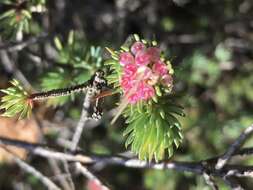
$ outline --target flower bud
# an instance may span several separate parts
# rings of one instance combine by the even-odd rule
[[[151,47],[147,49],[147,52],[150,56],[151,61],[154,62],[158,61],[160,58],[160,49],[156,47]]]
[[[135,55],[138,53],[136,52],[143,51],[144,51],[146,47],[145,46],[142,42],[136,42],[132,45],[131,50],[131,52]]]
[[[123,66],[129,64],[130,64],[134,63],[134,59],[133,55],[129,52],[123,52],[120,54],[119,63]]]
[[[165,75],[163,76],[162,77],[161,82],[164,86],[169,87],[171,87],[173,83],[173,79],[171,75]]]
[[[168,72],[167,65],[163,62],[160,60],[158,60],[153,66],[152,68],[153,72],[154,72],[159,75],[162,76],[167,74]]]
[[[141,65],[147,65],[151,62],[150,58],[152,57],[145,51],[138,51],[135,57],[135,61],[136,65],[140,66]]]

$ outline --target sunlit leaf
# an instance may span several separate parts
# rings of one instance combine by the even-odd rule
[[[31,100],[29,100],[28,94],[16,79],[15,81],[15,79],[11,81],[12,86],[6,89],[2,89],[1,92],[3,92],[5,94],[1,99],[0,109],[4,109],[4,114],[3,112],[2,116],[9,117],[19,116],[19,119],[22,119],[30,116],[32,108],[33,105]]]

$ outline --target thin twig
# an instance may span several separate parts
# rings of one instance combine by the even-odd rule
[[[18,69],[13,61],[9,56],[7,52],[8,51],[2,50],[0,50],[0,58],[3,66],[5,70],[9,73],[13,74],[15,78],[16,78],[20,81],[21,81],[25,88],[30,90],[33,89],[32,86],[21,71]]]
[[[54,175],[57,176],[61,174],[61,169],[59,165],[58,164],[58,160],[52,158],[48,158],[48,161],[50,165],[52,168]],[[63,178],[59,177],[57,178],[60,184],[64,190],[75,190],[74,185],[73,187],[71,183],[69,184],[67,183],[69,182]],[[39,129],[41,137],[42,142],[46,142],[46,140],[44,136],[44,134],[42,130],[44,127],[42,123],[36,116],[37,115],[33,115],[33,117],[39,127]],[[70,173],[68,177],[67,175],[67,178],[69,180],[68,178],[72,178],[71,177]],[[68,163],[65,161],[63,161],[63,163]],[[71,181],[73,180],[71,179],[70,179]]]
[[[226,184],[233,190],[244,190],[244,188],[234,179],[230,177],[225,177],[223,178]]]
[[[28,150],[30,152],[35,155],[41,156],[47,158],[54,158],[58,160],[75,161],[75,162],[90,163],[91,161],[91,159],[89,157],[76,155],[65,153],[57,151],[47,148],[47,146],[39,144],[35,144],[17,140],[7,139],[9,138],[0,137],[0,144],[7,145],[15,146],[21,148]]]
[[[244,143],[247,139],[248,138],[252,135],[253,131],[253,124],[251,125],[245,129],[235,142],[231,145],[227,151],[223,156],[219,158],[215,167],[217,170],[222,169],[225,165],[230,159],[233,154],[240,149],[240,148]]]
[[[71,174],[68,166],[68,162],[65,160],[61,161],[63,162],[64,171],[66,172],[67,175],[68,173],[67,178],[67,179],[69,183],[71,188],[69,189],[75,190],[75,186],[74,183],[72,179],[72,175]]]
[[[60,188],[55,184],[47,177],[45,176],[40,172],[33,167],[28,164],[19,158],[14,156],[13,158],[14,160],[19,166],[21,168],[27,172],[31,174],[40,180],[48,189],[55,190],[60,190]]]
[[[21,168],[25,171],[31,174],[40,180],[48,189],[55,190],[60,190],[60,188],[55,184],[47,177],[43,175],[43,174],[27,163],[18,157],[16,154],[6,147],[1,147],[5,149],[12,157],[12,158],[19,166]]]
[[[211,158],[204,161],[192,162],[179,162],[175,161],[171,162],[153,163],[153,162],[150,163],[136,159],[131,159],[123,157],[115,156],[108,157],[104,156],[88,156],[81,153],[77,154],[60,152],[49,147],[44,145],[38,144],[28,143],[23,141],[8,139],[0,136],[0,144],[14,146],[25,149],[35,155],[41,156],[47,158],[51,158],[73,162],[79,162],[85,164],[93,164],[100,163],[106,165],[119,165],[127,167],[140,168],[166,169],[174,169],[178,171],[186,171],[194,173],[201,174],[204,169],[203,162],[211,163],[218,159],[217,157]],[[227,165],[223,169],[222,175],[232,176],[233,175],[239,177],[253,177],[253,168],[251,167],[232,165]],[[239,152],[234,153],[234,156],[243,155],[252,155],[253,151],[253,147],[240,150]]]
[[[137,159],[132,158],[128,158],[117,156],[105,157],[107,156],[88,156],[80,152],[78,153],[71,152],[67,153],[60,152],[41,144],[34,144],[16,140],[8,139],[0,136],[0,144],[6,145],[10,145],[22,148],[28,150],[32,153],[46,158],[52,158],[64,161],[74,162],[78,169],[81,164],[95,164],[108,166],[109,165],[116,165],[133,168],[150,168],[160,170],[165,170],[163,169],[195,173],[199,175],[203,175],[207,172],[209,176],[215,176],[219,177],[223,179],[229,179],[232,177],[249,177],[253,178],[253,166],[234,165],[230,165],[226,164],[222,169],[216,169],[215,167],[217,162],[223,155],[196,162],[179,162],[175,161],[171,162],[165,162],[158,163],[142,161]],[[253,155],[253,148],[246,148],[239,150],[240,146],[236,150],[232,152],[230,157]],[[250,126],[248,130],[245,130],[243,134],[238,138],[241,143],[243,139],[247,139],[243,136],[249,136]],[[211,184],[214,190],[216,188],[214,183],[209,183],[211,180],[207,180],[208,184]],[[85,176],[90,175],[90,176],[94,175],[85,169],[86,173]]]
[[[78,123],[74,134],[72,140],[71,150],[72,152],[76,151],[79,142],[84,128],[86,123],[90,118],[89,115],[89,111],[93,97],[97,95],[100,91],[101,85],[106,82],[101,77],[100,73],[99,75],[97,72],[93,78],[92,85],[87,88],[87,91],[84,100],[82,110],[80,119]],[[101,181],[86,168],[87,167],[82,166],[80,162],[76,162],[75,165],[76,169],[81,172],[84,176],[91,180],[91,179],[96,181],[104,190],[110,190],[104,185],[103,185]]]
[[[72,140],[71,151],[75,151],[77,148],[79,141],[81,137],[82,132],[86,122],[90,119],[89,114],[90,105],[93,98],[95,96],[99,93],[100,93],[102,88],[106,83],[105,79],[103,77],[104,73],[100,71],[99,71],[95,73],[95,74],[89,82],[89,86],[87,86],[87,89],[83,104],[81,115],[74,134]]]
[[[119,165],[127,167],[136,168],[151,168],[160,170],[167,169],[171,169],[179,171],[183,171],[190,172],[198,174],[202,174],[204,170],[203,161],[195,162],[179,162],[175,161],[171,162],[153,163],[153,162],[150,163],[136,159],[132,159],[116,156],[109,157],[101,156],[89,156],[82,154],[65,153],[61,152],[51,149],[45,147],[45,146],[37,144],[28,143],[21,141],[13,140],[0,137],[0,144],[16,146],[25,149],[29,151],[33,154],[47,158],[51,158],[73,162],[79,162],[85,164],[92,164],[115,165]],[[215,173],[216,171],[215,169],[212,171],[214,175],[221,176],[225,176],[225,175],[229,176],[244,177],[252,177],[253,169],[252,167],[228,165],[222,171]],[[211,158],[207,160],[212,160]]]
[[[217,173],[221,173],[222,176],[227,177],[235,176],[236,177],[249,177],[253,178],[253,167],[251,166],[234,165],[233,164],[233,168],[226,167],[229,165],[226,165],[223,170],[224,170],[223,172],[219,172]]]
[[[90,81],[74,86],[72,86],[68,88],[59,89],[55,89],[48,91],[36,93],[30,95],[29,98],[32,100],[43,100],[51,98],[53,98],[61,96],[67,96],[71,94],[71,93],[75,93],[84,91],[88,88],[89,82]]]
[[[16,42],[12,42],[5,44],[0,44],[0,50],[3,50],[11,52],[14,51],[19,51],[30,45],[43,41],[49,37],[49,35],[45,33],[42,34],[36,37],[32,37],[26,40]]]
[[[93,97],[91,91],[92,93],[92,89],[88,88],[87,92],[84,99],[81,115],[80,119],[78,123],[74,134],[72,140],[71,150],[74,151],[77,149],[78,144],[81,137],[82,132],[86,122],[89,120],[89,114],[88,110],[89,110],[92,98]]]
[[[58,176],[62,175],[61,169],[58,164],[58,160],[57,160],[50,158],[48,160],[50,165],[51,165],[52,168],[54,173],[54,176]],[[64,190],[73,190],[65,179],[66,178],[57,177],[56,179],[58,180],[60,185],[61,185]],[[70,176],[66,176],[67,179]]]
[[[78,171],[79,171],[88,179],[94,181],[100,186],[101,186],[102,190],[109,190],[109,188],[102,184],[100,180],[94,175],[85,167],[80,164],[82,163],[76,163],[76,167]]]
[[[205,172],[204,171],[203,176],[207,185],[209,185],[212,189],[213,190],[219,190],[219,189],[217,185],[211,175],[210,175]]]

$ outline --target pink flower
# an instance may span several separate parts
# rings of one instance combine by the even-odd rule
[[[136,55],[138,51],[142,51],[145,50],[146,47],[145,46],[142,42],[136,42],[132,45],[131,50],[131,52],[135,55]]]
[[[123,76],[121,79],[120,84],[123,89],[123,91],[127,91],[133,87],[133,79],[132,81],[131,77]]]
[[[139,88],[139,93],[140,99],[146,100],[152,97],[153,95],[154,97],[155,92],[153,87],[152,86],[145,83],[145,82],[141,82],[143,83],[140,83]]]
[[[138,94],[135,94],[131,95],[128,99],[129,103],[134,104],[138,102],[139,100]]]
[[[123,75],[129,77],[131,77],[135,75],[137,71],[138,68],[136,64],[126,64],[125,66],[124,64],[123,71]]]
[[[159,75],[162,76],[168,73],[167,65],[163,62],[160,60],[154,64],[152,68],[153,72],[154,72]]]
[[[140,73],[132,75],[130,75],[126,76],[123,72],[123,75],[121,79],[120,84],[124,93],[124,94],[127,98],[129,102],[133,104],[141,100],[146,100],[152,97],[155,93],[153,87],[146,82],[148,78],[141,75],[145,74],[145,72],[151,73],[152,74],[151,70],[148,67],[142,66]],[[148,74],[145,75],[148,76]]]
[[[139,81],[135,80],[136,79],[131,79],[124,77],[123,77],[121,81],[121,85],[124,93],[124,96],[127,97],[128,101],[131,103],[136,103],[139,99]]]
[[[171,75],[165,75],[163,76],[162,77],[161,82],[164,86],[169,87],[171,87],[173,83],[173,79]]]
[[[150,56],[151,61],[154,62],[158,61],[160,57],[160,49],[156,47],[151,47],[147,49],[147,52]]]
[[[147,100],[156,94],[155,93],[155,92],[153,87],[147,84],[143,81],[142,81],[137,84],[136,83],[137,87],[136,92],[130,95],[128,99],[128,100],[131,104],[135,104],[137,102],[141,100]]]
[[[142,65],[138,67],[137,72],[139,75],[140,78],[141,76],[141,79],[149,79],[152,75],[152,70],[148,67],[144,65]]]
[[[122,66],[122,75],[120,81],[120,85],[124,94],[124,96],[128,99],[129,103],[134,104],[142,100],[147,100],[155,96],[155,91],[154,86],[158,84],[162,84],[166,87],[172,87],[173,79],[171,75],[169,74],[167,66],[160,58],[160,49],[156,47],[150,47],[146,49],[146,46],[141,42],[135,42],[130,49],[132,53],[128,52],[124,52],[120,54],[119,62]]]
[[[123,68],[122,78],[121,79],[120,84],[125,95],[130,103],[133,104],[141,100],[147,100],[153,96],[156,94],[152,85],[148,84],[149,79],[154,75],[152,71],[148,66],[144,65],[130,64],[125,64]]]
[[[151,59],[151,56],[145,51],[138,51],[135,57],[135,62],[138,66],[141,65],[148,65],[151,61],[150,57]]]
[[[134,63],[134,58],[132,54],[128,52],[124,52],[120,54],[119,63],[124,66],[125,65]]]

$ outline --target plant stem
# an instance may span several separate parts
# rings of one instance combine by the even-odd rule
[[[223,156],[219,158],[216,164],[215,168],[218,169],[218,170],[223,168],[229,161],[234,153],[240,149],[240,148],[244,143],[253,133],[253,124],[252,124],[244,130],[235,142],[231,145],[227,151]]]
[[[72,93],[77,93],[83,91],[85,91],[89,85],[89,80],[88,82],[67,88],[57,89],[55,89],[48,91],[36,93],[31,94],[29,97],[29,99],[34,100],[42,100],[52,98],[64,96],[70,95]]]
[[[29,97],[29,99],[34,101],[38,100],[42,100],[52,98],[70,95],[72,93],[76,93],[80,92],[85,91],[89,88],[96,89],[102,89],[102,87],[106,85],[106,82],[104,78],[103,79],[103,74],[101,71],[97,71],[91,78],[91,79],[81,84],[73,86],[66,88],[59,89],[55,89],[48,91],[36,93],[31,94]]]

